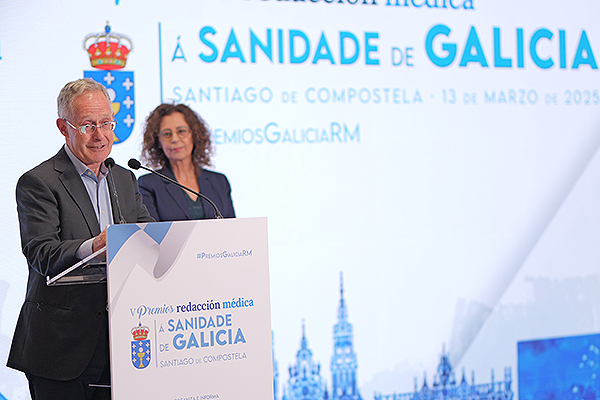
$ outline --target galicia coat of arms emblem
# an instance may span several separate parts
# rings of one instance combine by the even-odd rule
[[[133,328],[131,332],[133,339],[131,342],[131,358],[133,366],[138,369],[145,369],[150,364],[151,358],[151,344],[148,338],[149,328],[145,326],[141,326],[141,321],[138,326]]]
[[[88,54],[91,65],[96,70],[84,71],[84,77],[92,79],[104,85],[107,89],[112,101],[112,107],[117,123],[114,133],[114,143],[117,144],[124,141],[131,135],[135,120],[134,71],[122,71],[126,64],[129,54],[133,49],[132,41],[125,35],[112,32],[108,21],[104,32],[90,34],[86,36],[82,44]]]

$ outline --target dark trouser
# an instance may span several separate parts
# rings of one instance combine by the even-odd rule
[[[110,368],[108,346],[108,335],[101,335],[99,342],[88,366],[78,378],[68,381],[61,381],[48,379],[28,374],[26,376],[29,382],[30,393],[32,400],[111,400],[111,395],[110,388],[98,388],[88,386],[91,384],[109,384],[110,380]]]

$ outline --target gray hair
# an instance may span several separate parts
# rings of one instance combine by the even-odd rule
[[[112,102],[105,86],[89,78],[83,78],[67,83],[61,90],[57,99],[57,110],[59,118],[65,118],[70,115],[72,108],[72,103],[76,97],[86,92],[90,92],[101,91],[106,97],[109,104]]]

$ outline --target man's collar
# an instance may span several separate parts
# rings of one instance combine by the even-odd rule
[[[94,174],[84,163],[75,156],[67,144],[65,144],[64,147],[67,154],[69,158],[74,165],[77,171],[80,176],[84,175],[88,170]],[[108,172],[108,168],[102,162],[100,168],[100,173],[99,180],[106,176]]]

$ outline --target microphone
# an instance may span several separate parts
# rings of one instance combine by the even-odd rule
[[[117,224],[122,224],[126,223],[124,218],[120,207],[119,200],[114,179],[112,175],[112,168],[115,164],[114,159],[110,157],[105,160],[104,165],[108,168],[108,172],[107,177],[109,183],[113,190],[114,197],[115,197],[118,214],[119,219]]]
[[[128,166],[132,169],[137,170],[141,168],[152,173],[173,184],[183,189],[200,197],[210,203],[214,210],[216,219],[222,219],[223,217],[216,205],[211,199],[206,196],[187,187],[181,184],[175,180],[168,177],[162,174],[144,166],[137,160],[132,158],[128,162]]]

